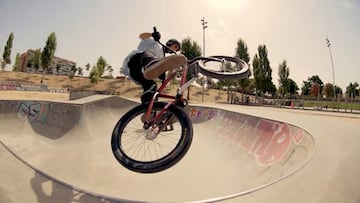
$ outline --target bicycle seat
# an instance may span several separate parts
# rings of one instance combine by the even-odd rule
[[[183,65],[184,65],[187,60],[185,56],[181,55],[172,55],[162,59],[154,61],[148,64],[144,69],[144,76],[146,79],[151,80],[158,78],[161,74],[167,71],[173,70]]]

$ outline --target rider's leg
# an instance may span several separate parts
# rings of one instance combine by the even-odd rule
[[[158,58],[150,51],[145,51],[141,53],[140,64],[141,62],[142,67],[146,67],[148,64],[153,62],[154,61],[160,59]]]
[[[146,103],[150,102],[155,92],[157,87],[155,82],[150,80],[146,80],[146,79],[142,81],[141,85],[142,85],[144,90],[142,95],[141,96],[141,101],[142,103]]]
[[[157,78],[161,75],[167,71],[172,70],[181,66],[186,63],[186,58],[182,55],[171,55],[173,56],[169,56],[162,59],[156,59],[151,61],[145,66],[144,71],[144,77],[148,79],[153,79]]]
[[[141,61],[140,59],[143,69],[144,67],[143,71],[144,77],[149,80],[154,80],[152,79],[158,78],[162,80],[163,82],[165,79],[165,71],[160,74],[156,77],[152,78],[147,78],[144,73],[147,68],[152,65],[161,60],[162,59],[157,58],[152,52],[148,51],[144,51],[141,56]],[[154,67],[156,67],[155,65]]]
[[[155,81],[146,79],[143,74],[142,70],[143,66],[146,61],[144,61],[144,53],[140,53],[136,54],[130,59],[128,64],[130,72],[130,76],[138,83],[142,86],[143,90],[143,93],[141,97],[141,102],[144,103],[150,102],[151,99],[157,87]],[[146,57],[148,61],[146,62],[148,62],[152,59],[147,55]],[[153,61],[155,59],[153,58],[152,58]]]

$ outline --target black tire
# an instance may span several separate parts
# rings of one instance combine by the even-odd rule
[[[141,119],[147,109],[148,104],[142,104],[135,107],[125,114],[117,123],[112,133],[111,144],[113,153],[120,164],[133,171],[143,173],[152,173],[162,171],[172,166],[181,160],[188,150],[192,142],[193,132],[192,124],[186,113],[180,108],[174,105],[170,106],[165,114],[168,115],[172,115],[175,120],[172,131],[162,131],[155,137],[148,138],[146,132],[151,133],[143,128],[144,125]],[[166,103],[162,102],[155,102],[153,107],[154,111],[163,109]],[[154,134],[150,134],[151,137]]]
[[[248,65],[242,60],[238,58],[226,56],[211,56],[198,61],[198,64],[200,73],[204,75],[209,77],[214,78],[221,80],[236,80],[244,78],[248,78],[250,75],[250,71]],[[230,64],[232,68],[227,68],[227,70],[224,70],[224,64]]]

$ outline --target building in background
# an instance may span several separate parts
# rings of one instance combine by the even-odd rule
[[[58,57],[54,56],[51,65],[45,73],[45,74],[49,74],[62,75],[68,76],[71,72],[72,67],[76,67],[76,63],[72,61]],[[26,52],[20,55],[20,61],[19,65],[20,65],[19,71],[23,72],[38,73],[42,72],[42,67],[41,67],[37,70],[34,66],[32,62],[32,60],[35,55],[35,50],[30,49]]]

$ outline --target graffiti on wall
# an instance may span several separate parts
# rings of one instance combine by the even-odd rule
[[[193,107],[189,109],[186,109],[188,114],[192,121],[193,122],[200,122],[210,120],[214,118],[217,114],[216,110],[209,108],[204,108],[206,107],[200,109],[195,107]]]
[[[264,166],[268,166],[278,162],[284,158],[290,151],[292,147],[301,144],[304,138],[305,134],[304,130],[296,127],[289,124],[250,116],[245,116],[238,113],[199,107],[194,107],[190,109],[189,114],[191,120],[208,120],[213,128],[212,130],[216,131],[218,136],[221,136],[231,140],[239,145],[244,151],[253,156],[258,164]]]
[[[0,113],[5,115],[6,114],[10,114],[14,115],[22,122],[28,121],[32,126],[38,128],[42,126],[45,126],[50,129],[66,131],[70,129],[76,122],[80,117],[81,111],[75,106],[62,104],[60,103],[55,103],[32,101],[14,101],[4,100],[0,102]]]
[[[20,91],[36,91],[47,92],[60,93],[64,93],[68,92],[68,89],[64,88],[47,87],[49,86],[47,85],[43,85],[25,84],[21,84],[16,82],[8,81],[0,81],[0,91],[3,90],[10,90],[15,91],[13,90]]]
[[[48,109],[48,105],[44,103],[39,102],[23,101],[0,101],[0,113],[15,113],[18,119],[22,121],[23,122],[27,120],[30,122],[43,122],[46,120]]]
[[[25,121],[26,119],[30,122],[44,121],[41,119],[41,117],[46,118],[46,115],[47,109],[45,105],[38,102],[23,102],[25,103],[20,103],[19,109],[17,113],[17,116],[20,120]]]

